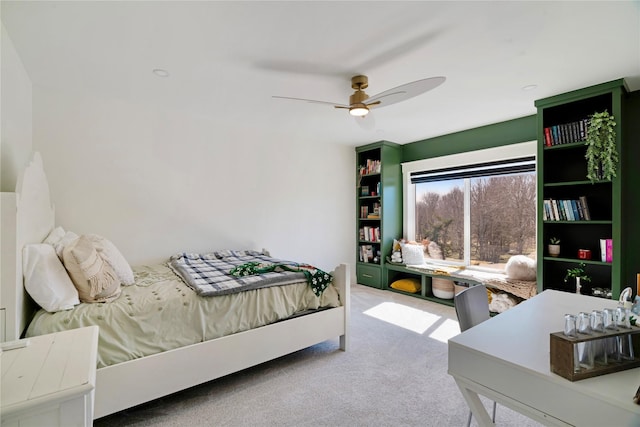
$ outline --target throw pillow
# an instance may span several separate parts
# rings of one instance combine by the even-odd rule
[[[53,246],[60,260],[63,260],[63,254],[65,247],[70,244],[79,237],[75,232],[67,231],[62,238],[53,243]]]
[[[62,227],[58,226],[58,227],[54,228],[45,239],[43,243],[49,244],[53,246],[59,242],[64,236],[66,233],[64,229]]]
[[[405,244],[401,244],[401,249],[403,261],[407,265],[421,265],[425,263],[424,258],[424,248],[422,245],[414,244]]]
[[[421,280],[417,278],[403,278],[405,279],[400,279],[393,282],[390,287],[394,289],[412,293],[420,292],[421,288]]]
[[[64,265],[68,272],[78,292],[81,301],[90,303],[97,302],[108,302],[113,300],[119,296],[121,291],[120,281],[116,273],[113,269],[102,257],[97,251],[89,239],[85,236],[80,236],[65,248],[63,254]]]
[[[134,274],[131,267],[122,254],[112,242],[101,236],[94,234],[85,235],[93,244],[97,251],[103,258],[115,271],[120,280],[123,285],[134,285]]]
[[[76,305],[80,303],[78,293],[51,244],[27,244],[23,249],[23,263],[24,285],[31,298],[41,307],[48,312],[54,312],[71,309]]]
[[[508,278],[526,281],[536,281],[536,261],[524,255],[513,255],[508,261],[505,267],[505,272]]]

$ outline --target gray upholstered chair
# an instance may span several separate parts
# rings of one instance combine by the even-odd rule
[[[454,296],[454,301],[456,313],[461,331],[463,332],[490,318],[490,313],[487,294],[487,288],[483,285],[472,286],[460,292]],[[496,404],[497,403],[493,402],[493,407],[492,419],[495,424]],[[470,410],[466,427],[470,426],[472,415]]]

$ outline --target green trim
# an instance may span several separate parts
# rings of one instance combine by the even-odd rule
[[[489,125],[415,142],[403,145],[402,162],[406,162],[447,155],[454,154],[530,141],[537,139],[536,124],[536,115],[533,115]]]
[[[578,100],[603,94],[623,88],[627,91],[629,91],[623,78],[596,85],[553,96],[534,101],[537,108],[541,107],[546,108],[564,104]]]

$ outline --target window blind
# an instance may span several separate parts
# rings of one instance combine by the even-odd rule
[[[519,173],[535,171],[535,156],[529,156],[516,159],[512,159],[462,166],[426,171],[413,172],[410,174],[411,184],[467,178],[482,177]]]

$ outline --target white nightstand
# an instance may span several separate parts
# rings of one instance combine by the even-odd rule
[[[95,386],[98,333],[98,326],[87,327],[30,338],[28,346],[12,350],[6,350],[0,354],[1,381],[0,410],[0,422],[3,427],[48,426],[91,426],[93,419],[93,400]]]

